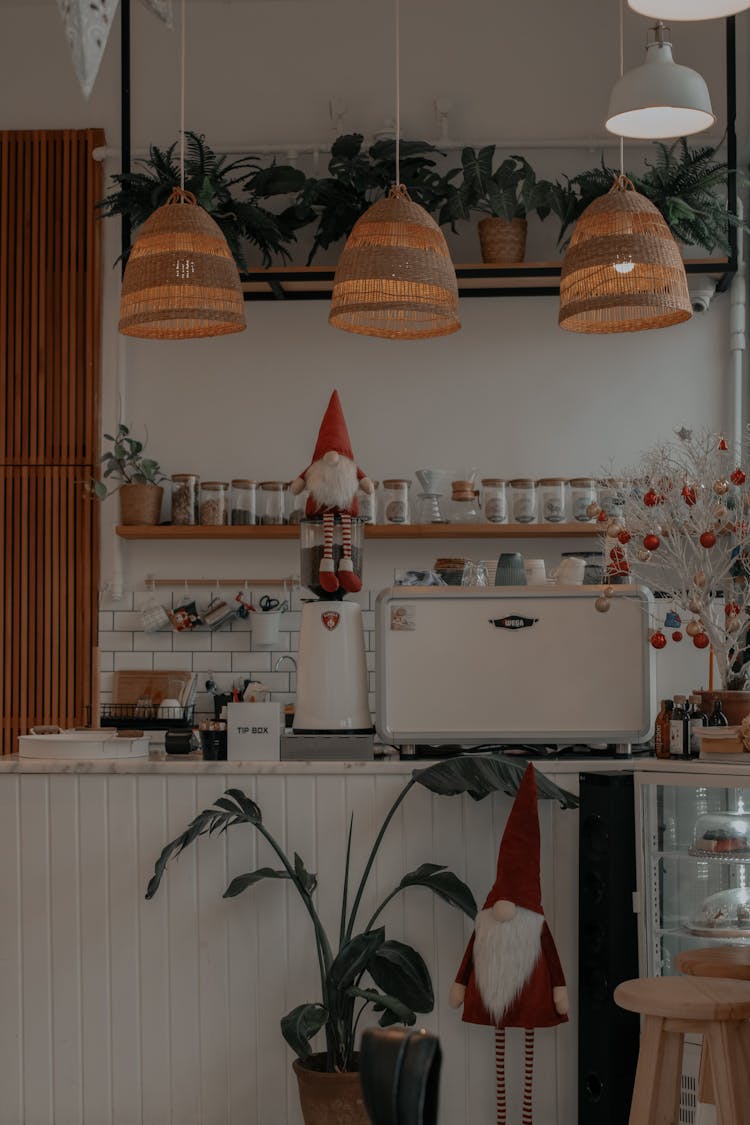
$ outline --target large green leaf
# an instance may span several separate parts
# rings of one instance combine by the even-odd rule
[[[317,885],[317,877],[315,874],[308,872],[300,856],[295,851],[294,856],[294,867],[295,875],[303,888],[307,894],[312,894]]]
[[[311,1054],[312,1050],[310,1040],[325,1024],[328,1017],[328,1012],[322,1005],[315,1003],[307,1003],[298,1006],[281,1019],[281,1030],[284,1038],[300,1059],[304,1060]]]
[[[416,1013],[396,997],[378,992],[372,989],[362,989],[353,987],[348,990],[347,995],[362,998],[374,1005],[375,1012],[383,1012],[379,1022],[382,1027],[390,1026],[395,1023],[401,1023],[412,1026],[416,1021]]]
[[[434,1008],[434,995],[429,971],[421,955],[408,945],[394,940],[383,942],[370,959],[367,967],[370,975],[378,986],[387,994],[396,997],[409,1008],[417,1012],[427,1013]]]
[[[380,927],[354,937],[340,949],[331,966],[328,975],[328,982],[331,988],[337,990],[345,990],[354,984],[363,971],[367,969],[370,960],[376,950],[383,944],[385,939],[384,928]]]
[[[476,902],[469,887],[443,865],[425,863],[413,871],[406,874],[399,883],[399,887],[420,886],[426,887],[450,905],[457,907],[473,920],[477,912]]]
[[[290,877],[286,870],[277,870],[266,867],[234,877],[222,896],[225,898],[235,897],[254,884],[265,879],[289,879]]]
[[[449,796],[467,793],[478,801],[494,792],[501,791],[513,797],[517,792],[527,764],[496,754],[482,755],[462,755],[414,772],[413,776],[416,781],[434,793]],[[543,799],[553,799],[558,801],[562,808],[578,808],[579,801],[577,797],[556,785],[537,770],[536,777],[538,796]]]

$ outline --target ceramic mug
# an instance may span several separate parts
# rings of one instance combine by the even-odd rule
[[[170,625],[170,618],[166,609],[154,600],[146,604],[141,611],[141,622],[143,631],[148,633],[153,632]]]
[[[555,578],[558,584],[567,585],[580,585],[583,583],[586,567],[586,559],[569,556],[562,560],[560,565],[555,572]]]
[[[542,559],[525,559],[523,564],[527,583],[529,585],[545,585],[547,580],[546,575],[545,561]]]
[[[526,585],[527,581],[523,563],[523,556],[519,553],[504,553],[499,556],[495,577],[495,586],[518,585]]]

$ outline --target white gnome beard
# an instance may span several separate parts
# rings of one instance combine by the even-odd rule
[[[309,467],[305,475],[306,486],[316,503],[326,508],[339,509],[346,509],[350,507],[358,488],[357,467],[352,459],[341,456],[335,464],[331,464],[321,458]]]
[[[500,923],[489,909],[480,911],[476,918],[473,958],[476,981],[483,1004],[494,1021],[499,1022],[523,988],[538,961],[541,951],[541,934],[544,916],[519,906],[513,918]]]

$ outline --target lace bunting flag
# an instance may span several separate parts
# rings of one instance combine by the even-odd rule
[[[62,17],[75,68],[83,94],[87,99],[94,85],[110,31],[117,11],[118,0],[56,0]],[[143,4],[169,27],[173,26],[171,0],[142,0]]]

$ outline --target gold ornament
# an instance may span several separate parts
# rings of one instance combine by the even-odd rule
[[[611,600],[605,596],[598,596],[595,601],[595,609],[601,613],[605,613],[609,611],[611,604]]]
[[[727,632],[731,634],[738,632],[740,629],[742,623],[738,615],[732,615],[727,619],[726,626]]]
[[[694,585],[700,588],[705,587],[706,583],[706,575],[704,571],[699,571],[694,575],[693,580]]]
[[[726,505],[721,504],[716,507],[714,513],[716,520],[720,522],[726,519],[728,515],[729,511]]]
[[[596,502],[592,501],[592,502],[588,504],[586,508],[586,512],[587,516],[591,519],[597,518],[601,510],[599,506]]]
[[[616,521],[611,521],[607,527],[606,534],[608,538],[616,539],[623,528],[621,524]]]
[[[727,479],[717,479],[713,484],[713,491],[718,495],[724,495],[729,491],[730,483]]]
[[[688,608],[692,613],[697,614],[701,612],[703,608],[703,604],[700,600],[696,598],[692,598],[688,604]]]
[[[702,623],[699,620],[693,619],[686,625],[686,633],[691,637],[695,636],[704,631]]]
[[[645,548],[640,548],[637,552],[637,556],[638,560],[642,562],[646,562],[650,559],[651,555],[651,551]]]

